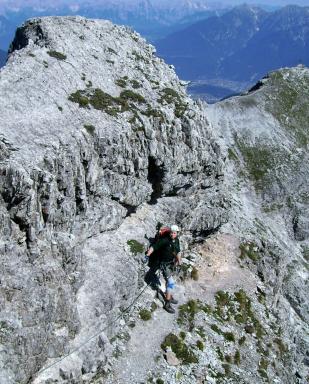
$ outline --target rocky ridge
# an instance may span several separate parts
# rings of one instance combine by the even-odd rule
[[[245,96],[234,98],[212,106],[191,101],[172,69],[155,56],[154,49],[130,29],[102,21],[69,17],[33,19],[17,30],[7,65],[0,72],[2,130],[1,135],[1,257],[2,261],[0,338],[1,344],[1,383],[52,383],[61,382],[92,383],[157,382],[180,383],[253,382],[302,383],[306,381],[307,309],[306,293],[308,232],[305,212],[308,208],[306,179],[307,113],[304,100],[308,100],[308,68],[298,68],[276,72]],[[180,276],[199,278],[184,281],[177,290],[181,302],[175,322],[160,307],[160,303],[143,281],[144,268],[141,264],[142,245],[147,243],[143,235],[153,235],[157,221],[178,224],[183,228],[184,262]],[[149,325],[141,319],[143,309],[150,309],[154,318]],[[144,288],[143,294],[128,313],[125,309]],[[169,355],[168,362],[164,359],[163,348]]]

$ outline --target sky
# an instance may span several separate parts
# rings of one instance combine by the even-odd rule
[[[62,5],[75,5],[88,3],[95,4],[113,3],[118,3],[132,4],[140,2],[144,0],[75,0],[55,0],[51,1],[37,0],[0,0],[0,7],[7,7],[12,9],[16,8],[18,9],[28,7],[40,7],[44,8],[49,7],[58,7]],[[222,3],[228,5],[243,3],[257,4],[262,3],[269,5],[279,5],[296,4],[304,6],[306,5],[309,6],[309,0],[197,0],[188,0],[188,2],[193,2],[195,1],[201,3]],[[167,5],[173,1],[169,0],[150,0],[150,2],[154,4]]]

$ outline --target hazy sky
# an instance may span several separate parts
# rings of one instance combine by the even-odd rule
[[[139,3],[146,0],[55,0],[51,1],[33,0],[0,0],[0,6],[4,7],[15,8],[23,8],[31,6],[46,8],[47,7],[55,7],[63,5],[73,5],[89,3],[95,4],[118,3],[132,4],[133,3]],[[256,4],[279,5],[296,4],[306,6],[304,5],[309,5],[309,0],[197,0],[186,0],[189,2],[210,3],[221,3],[229,5],[244,3]],[[167,5],[178,1],[168,0],[147,0],[154,4]]]

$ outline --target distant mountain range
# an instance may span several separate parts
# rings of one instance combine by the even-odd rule
[[[67,1],[64,7],[62,1],[55,1],[50,5],[42,7],[39,1],[29,1],[25,7],[24,2],[16,0],[14,9],[6,8],[0,4],[0,50],[7,51],[18,26],[31,17],[53,15],[80,15],[89,18],[109,19],[115,23],[128,25],[139,32],[157,47],[158,54],[175,67],[178,75],[183,79],[194,81],[189,89],[199,96],[207,95],[206,100],[213,101],[240,92],[255,82],[270,70],[285,66],[293,66],[301,63],[309,65],[309,7],[289,6],[280,9],[269,6],[258,7],[246,5],[239,6],[233,9],[227,8],[239,0],[221,0],[217,2],[205,0],[90,0],[86,1],[76,0],[72,6]],[[6,53],[0,52],[0,66],[5,65]]]
[[[2,10],[3,16],[1,16],[1,4],[0,7],[0,49],[7,50],[9,45],[13,38],[17,27],[26,20],[32,17],[38,16],[59,15],[80,15],[89,18],[108,19],[115,23],[128,25],[139,32],[151,42],[164,37],[171,33],[184,28],[199,20],[205,19],[216,14],[220,15],[225,11],[219,2],[212,6],[208,4],[208,0],[137,0],[133,1],[127,0],[106,0],[104,1],[86,1],[88,2],[74,1],[75,5],[68,5],[64,6],[59,2],[55,2],[51,5],[41,6],[36,6],[36,2],[32,1],[25,7],[21,2],[19,9],[17,0],[15,9],[6,8]]]
[[[158,54],[170,64],[174,65],[179,76],[187,80],[206,80],[211,81],[213,85],[223,85],[227,82],[246,84],[254,83],[269,71],[275,69],[286,66],[293,66],[301,63],[309,66],[309,7],[287,6],[274,12],[268,12],[254,6],[242,5],[220,16],[216,16],[196,23],[185,29],[174,33],[156,43]]]
[[[5,51],[1,50],[0,51],[0,67],[4,65],[6,61],[7,53]]]

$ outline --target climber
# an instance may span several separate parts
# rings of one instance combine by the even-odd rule
[[[146,254],[149,256],[154,252],[158,252],[158,258],[159,262],[158,267],[161,270],[166,283],[166,288],[164,309],[170,313],[175,313],[175,311],[171,304],[177,304],[177,300],[174,299],[172,294],[175,284],[173,276],[175,269],[175,265],[179,265],[181,262],[180,250],[180,246],[178,237],[179,227],[176,225],[172,225],[169,232],[168,236],[160,238],[149,248]]]

